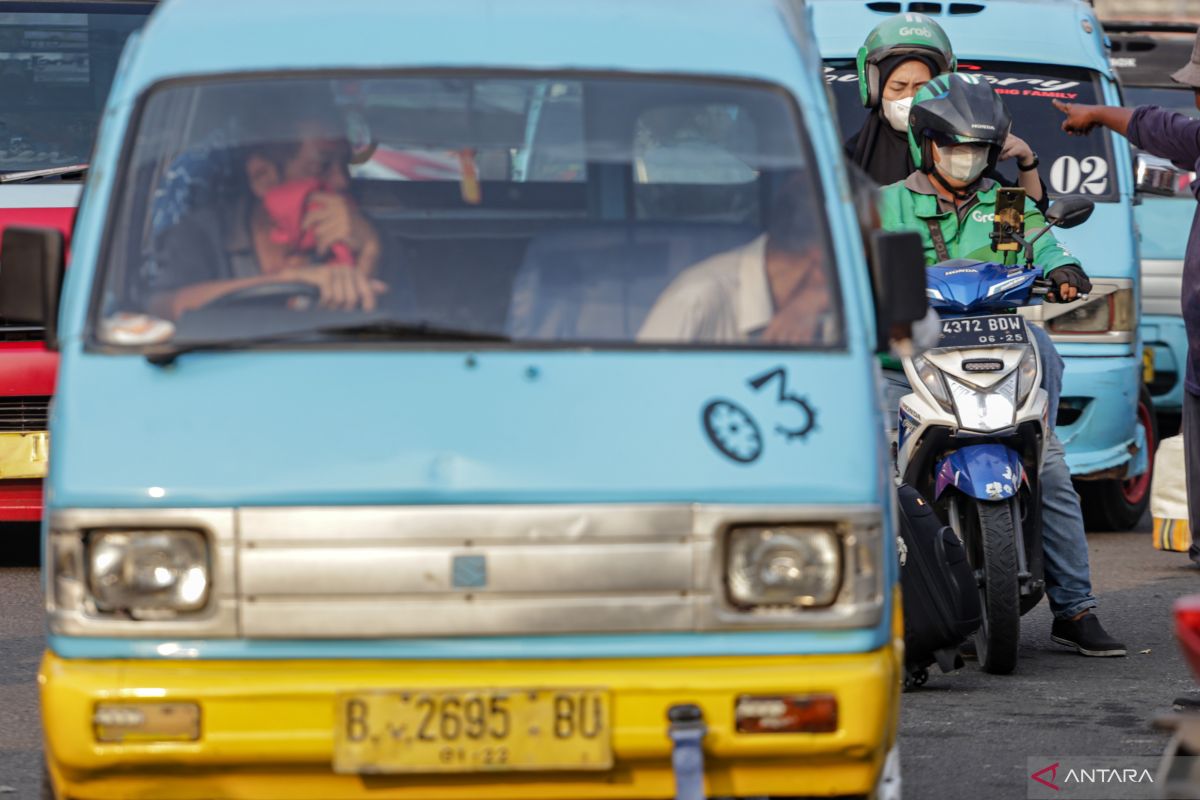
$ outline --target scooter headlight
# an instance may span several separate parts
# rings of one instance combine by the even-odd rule
[[[921,381],[945,411],[953,411],[952,401],[944,380],[941,370],[927,360],[924,356],[919,355],[914,357],[912,362]]]
[[[1035,386],[1038,377],[1037,368],[1037,361],[1034,349],[1030,347],[1025,350],[1017,370],[1018,378],[1016,406],[1020,406],[1025,403]]]
[[[994,386],[981,390],[946,375],[946,380],[953,396],[955,409],[962,427],[973,431],[993,431],[1008,427],[1013,424],[1015,417],[1018,376],[1015,370]]]

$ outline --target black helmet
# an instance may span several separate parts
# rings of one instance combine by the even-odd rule
[[[995,168],[1001,149],[1011,130],[1011,117],[1001,98],[981,76],[952,73],[936,77],[919,90],[914,98],[909,119],[909,146],[915,165],[925,173],[933,170],[931,140],[944,144],[969,143],[989,145],[989,168]]]

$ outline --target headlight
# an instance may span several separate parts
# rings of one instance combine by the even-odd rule
[[[1092,300],[1062,315],[1047,321],[1046,326],[1052,333],[1083,334],[1094,334],[1112,331],[1131,331],[1135,329],[1137,321],[1133,289],[1125,288]]]
[[[143,531],[92,531],[87,538],[87,585],[97,611],[110,613],[123,612],[135,618],[160,618],[201,610],[207,603],[210,587],[210,562],[206,537],[197,531],[183,530],[147,530]]]
[[[1017,382],[1017,373],[1015,370],[994,386],[981,390],[948,376],[946,378],[953,396],[955,409],[961,426],[969,430],[982,431],[993,431],[1011,426],[1015,418]]]
[[[1025,349],[1018,367],[1018,380],[1016,406],[1020,406],[1025,402],[1034,388],[1038,377],[1037,368],[1037,362],[1034,347],[1030,346]]]
[[[727,553],[727,584],[731,602],[738,607],[772,606],[817,607],[832,605],[837,598],[842,576],[842,556],[839,538],[833,530],[782,525],[773,527],[735,527],[729,534]]]
[[[951,399],[942,376],[941,371],[923,356],[919,355],[913,358],[913,364],[921,381],[945,411],[952,411]]]

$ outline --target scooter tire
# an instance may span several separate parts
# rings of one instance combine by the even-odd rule
[[[977,572],[981,570],[984,579],[980,587],[980,596],[983,609],[983,622],[975,637],[978,659],[982,670],[992,674],[1010,674],[1016,668],[1020,634],[1020,606],[1016,527],[1020,519],[1015,499],[1001,503],[967,500],[963,510],[966,515],[975,515],[977,541],[968,546],[968,552],[975,551],[978,562],[973,564]]]

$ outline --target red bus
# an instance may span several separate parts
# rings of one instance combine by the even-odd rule
[[[0,1],[0,231],[11,224],[56,227],[69,235],[103,106],[126,38],[143,24],[154,3],[149,0],[40,0],[16,2]],[[42,346],[40,330],[0,320],[0,521],[38,521],[42,507],[42,479],[46,471],[48,406],[54,390],[57,357]]]

